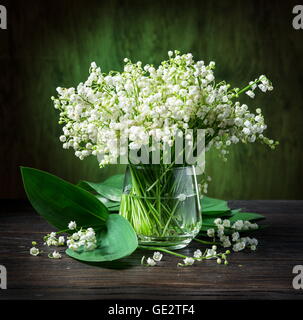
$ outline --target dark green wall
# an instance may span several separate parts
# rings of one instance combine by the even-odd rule
[[[168,49],[178,49],[184,52],[192,52],[197,59],[214,60],[217,65],[216,75],[218,79],[225,79],[235,86],[241,86],[264,72],[273,82],[275,90],[269,94],[259,94],[255,100],[244,99],[252,108],[262,107],[269,126],[266,134],[280,141],[280,145],[276,151],[271,151],[261,145],[239,145],[232,147],[229,162],[223,163],[214,152],[208,155],[208,171],[213,177],[209,195],[229,199],[302,199],[302,188],[303,172],[302,168],[303,102],[303,30],[293,30],[292,25],[292,9],[296,2],[284,1],[142,1],[43,1],[35,0],[20,1],[0,1],[8,7],[8,31],[0,30],[0,65],[1,69],[0,92],[0,129],[1,139],[0,198],[24,197],[18,166],[22,165],[35,167],[49,171],[73,182],[82,179],[100,180],[116,171],[123,171],[122,167],[110,167],[100,170],[95,159],[81,161],[74,157],[72,151],[63,150],[58,139],[60,127],[57,123],[57,115],[50,100],[57,86],[74,86],[86,78],[90,61],[96,61],[105,71],[120,69],[124,57],[156,64],[165,59]]]

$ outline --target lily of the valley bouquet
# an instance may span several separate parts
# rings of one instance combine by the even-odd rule
[[[130,62],[126,57],[123,71],[104,73],[95,63],[91,64],[88,80],[74,88],[57,88],[59,96],[53,99],[55,107],[60,111],[60,123],[64,125],[60,139],[65,149],[72,148],[80,160],[92,155],[97,157],[101,167],[119,162],[127,164],[126,176],[114,176],[101,183],[82,181],[78,186],[64,185],[64,192],[60,193],[56,178],[36,170],[23,168],[23,176],[27,193],[35,208],[61,231],[72,232],[66,227],[71,221],[75,221],[79,232],[86,232],[87,228],[92,228],[97,236],[89,251],[70,236],[68,254],[80,260],[104,261],[119,258],[137,249],[139,239],[139,247],[166,251],[182,248],[194,239],[198,242],[209,243],[215,246],[203,253],[198,249],[192,257],[184,257],[184,264],[190,264],[195,260],[214,258],[226,261],[226,253],[216,253],[218,245],[238,251],[248,247],[254,250],[257,244],[256,240],[247,236],[241,237],[240,232],[249,232],[259,228],[253,221],[263,216],[229,209],[226,202],[202,196],[201,191],[205,192],[208,178],[199,165],[204,164],[204,152],[216,147],[225,161],[231,144],[260,142],[274,148],[277,143],[263,135],[266,126],[260,107],[252,111],[238,100],[242,93],[254,98],[256,89],[266,92],[273,89],[271,82],[263,74],[243,88],[233,88],[224,81],[216,83],[214,74],[215,62],[205,64],[203,60],[195,62],[192,55],[169,51],[169,59],[156,66]],[[35,186],[41,183],[41,178],[45,184],[49,180],[52,199],[71,197],[77,205],[74,211],[60,205],[49,211],[37,193],[31,191],[30,181],[35,180]],[[109,237],[120,253],[109,257],[102,250],[102,244],[110,242],[103,237]],[[156,257],[147,261],[150,266],[157,261]],[[212,241],[201,240],[200,236],[211,237]],[[86,195],[91,201],[83,201]]]

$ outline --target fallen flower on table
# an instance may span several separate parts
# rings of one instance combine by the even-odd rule
[[[40,255],[39,254],[40,252],[38,248],[34,247],[33,246],[30,250],[30,254],[34,256]]]
[[[56,250],[54,251],[47,256],[51,259],[61,259],[62,255],[58,252]]]

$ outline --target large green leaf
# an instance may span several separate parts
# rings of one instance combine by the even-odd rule
[[[92,251],[74,251],[70,249],[67,249],[66,252],[69,256],[82,261],[92,262],[96,262],[111,261],[122,258],[129,255],[137,249],[138,243],[137,237],[135,231],[127,220],[121,216],[116,214],[111,214],[108,219],[106,223],[106,227],[102,230],[98,231],[96,236],[97,238],[97,248]]]
[[[230,212],[230,208],[228,206],[227,201],[203,196],[201,199],[201,207],[203,215],[215,215],[217,216],[226,212]]]
[[[263,215],[255,213],[243,212],[235,212],[229,220],[232,222],[234,222],[238,220],[248,221],[264,219],[266,218]]]
[[[119,202],[121,198],[122,192],[123,183],[124,175],[122,174],[118,174],[120,175],[115,175],[100,183],[91,182],[87,181],[80,181],[78,185],[82,188],[83,188],[89,191],[93,191],[97,192],[101,196],[113,201]]]
[[[102,202],[107,208],[109,211],[110,212],[115,213],[119,212],[120,206],[120,202],[115,202],[103,197],[99,195],[96,195],[96,198]]]
[[[75,220],[78,226],[96,226],[104,224],[108,217],[109,216],[107,208],[95,197],[90,193],[53,175],[43,171],[31,168],[21,167],[21,171],[24,185],[28,198],[35,210],[51,224],[60,230],[66,229],[69,222]]]

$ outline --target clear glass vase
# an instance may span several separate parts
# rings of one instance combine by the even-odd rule
[[[200,206],[200,200],[194,166],[180,167],[172,167],[168,165],[128,165],[126,172],[120,208],[120,214],[128,220],[134,228],[138,236],[139,242],[142,245],[159,246],[171,249],[179,249],[184,247],[190,243],[200,230],[202,222]]]

